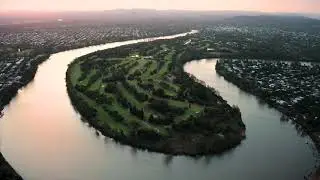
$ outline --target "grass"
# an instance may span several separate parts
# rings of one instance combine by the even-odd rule
[[[101,132],[117,141],[136,147],[169,154],[198,155],[219,153],[236,146],[243,138],[241,134],[246,127],[242,124],[240,110],[236,111],[226,104],[218,94],[194,81],[183,72],[183,63],[189,60],[206,56],[206,48],[211,47],[209,41],[197,46],[197,40],[192,39],[192,44],[184,46],[184,42],[191,37],[174,40],[168,40],[132,45],[101,51],[84,56],[80,61],[76,61],[69,67],[68,92],[76,109],[95,127],[102,130]],[[222,140],[218,134],[227,135]]]
[[[230,115],[227,111],[211,116],[219,106],[216,95],[210,93],[206,87],[198,84],[181,72],[183,59],[189,56],[181,48],[186,47],[173,43],[151,44],[147,43],[135,49],[130,47],[123,49],[108,50],[104,52],[94,53],[85,57],[86,58],[72,64],[70,76],[71,87],[68,83],[68,91],[75,94],[74,98],[79,98],[79,102],[74,99],[74,104],[88,118],[88,122],[95,121],[99,128],[104,128],[107,135],[125,143],[152,150],[175,154],[188,154],[192,155],[204,153],[220,152],[225,148],[229,148],[235,145],[234,142],[238,142],[242,139],[237,131],[244,129],[239,123],[242,117],[237,114]],[[224,144],[214,144],[218,133],[233,133],[236,139]],[[121,58],[107,58],[110,54],[121,57],[125,54],[129,56]],[[200,146],[205,148],[194,148]]]
[[[145,59],[142,57],[138,58],[140,59],[129,57],[123,60],[123,62],[117,64],[114,66],[118,67],[124,64],[130,65],[136,62],[140,63],[129,70],[129,74],[133,74],[136,70],[143,69],[145,64],[150,61],[153,63],[148,67],[145,73],[141,74],[141,78],[144,82],[149,79],[153,79],[155,81],[154,86],[156,88],[160,88],[164,89],[164,90],[167,95],[174,96],[176,95],[176,91],[180,88],[178,86],[171,83],[165,80],[164,77],[168,72],[168,64],[172,62],[172,57],[175,52],[176,51],[172,50],[165,57],[165,64],[161,68],[155,75],[151,76],[150,74],[153,70],[157,68],[157,62],[153,60]],[[73,65],[72,75],[71,79],[73,84],[78,83],[85,86],[88,82],[90,77],[96,73],[95,69],[91,70],[89,75],[86,76],[86,79],[80,82],[77,82],[77,79],[81,76],[81,72],[79,64]],[[132,103],[139,108],[143,108],[148,103],[144,102],[139,102],[129,91],[125,89],[121,83],[117,83],[118,90],[122,92],[127,100]],[[104,93],[102,88],[106,85],[102,81],[101,77],[90,86],[89,90],[99,90],[100,93]],[[169,104],[173,106],[182,107],[188,107],[188,103],[180,101],[168,100]],[[132,85],[139,91],[147,94],[153,96],[151,92],[144,90],[138,86],[136,81],[127,81]],[[158,83],[164,82],[171,88],[165,88]],[[162,51],[170,51],[165,45],[161,46]],[[193,110],[188,110],[185,114],[192,114]],[[200,108],[195,109],[198,111]],[[113,61],[116,58],[112,58]],[[194,106],[197,107],[199,106]]]
[[[129,66],[138,61],[138,65],[134,66],[130,69],[128,74],[132,74],[137,70],[142,70],[147,62],[153,62],[141,76],[142,81],[146,81],[149,79],[154,79],[154,88],[161,88],[165,90],[165,94],[172,96],[177,95],[176,91],[180,88],[164,79],[165,75],[169,73],[168,70],[168,64],[172,62],[172,57],[175,51],[171,51],[165,56],[165,63],[157,73],[151,76],[150,74],[153,70],[157,69],[157,62],[153,60],[148,59],[144,59],[143,57],[136,58],[130,57],[123,59],[121,63],[114,65],[115,67],[119,67],[124,65]],[[135,121],[141,125],[150,128],[156,129],[159,133],[163,134],[167,134],[165,128],[158,125],[151,124],[146,120],[142,120],[131,114],[127,109],[123,107],[117,102],[115,102],[111,105],[103,105],[111,110],[116,111],[122,115],[126,119],[127,123],[121,123],[117,122],[101,107],[93,100],[81,93],[81,97],[91,106],[96,108],[98,112],[99,125],[108,124],[112,128],[118,131],[121,131],[128,134],[128,129],[127,124],[131,121]],[[153,110],[148,107],[148,102],[141,102],[135,98],[135,96],[124,87],[121,83],[117,83],[117,90],[122,93],[126,100],[135,106],[140,109],[144,109],[145,115],[145,119],[148,119],[151,114],[157,114],[161,117],[163,116],[162,114]],[[190,109],[189,107],[189,103],[181,101],[173,100],[168,99],[168,105],[176,107],[185,108],[187,109],[184,114],[176,118],[181,119],[186,118],[191,115],[202,110],[201,106],[192,104]],[[74,84],[87,85],[89,81],[90,77],[97,73],[97,70],[93,69],[86,77],[87,78],[80,82],[77,81],[82,74],[79,63],[72,66],[71,82]],[[97,80],[91,85],[90,84],[89,90],[93,91],[97,91],[100,93],[110,97],[117,98],[112,94],[108,94],[104,92],[104,88],[106,84],[102,82],[102,77]],[[152,92],[145,90],[138,86],[136,80],[131,80],[133,81],[128,81],[129,84],[136,88],[139,92],[147,94],[152,98]],[[164,82],[171,88],[164,88],[158,83]],[[162,46],[162,51],[169,51],[169,50],[166,46]],[[155,97],[159,99],[164,99],[162,98]]]
[[[108,124],[111,128],[116,129],[116,130],[125,132],[127,131],[127,127],[125,127],[123,123],[121,123],[114,121],[112,117],[110,117],[108,113],[104,111],[102,107],[98,106],[96,102],[92,100],[85,95],[79,92],[81,98],[85,100],[90,106],[95,107],[95,108],[98,112],[98,123],[103,126],[104,124]]]
[[[71,71],[72,72],[71,75],[71,80],[72,84],[74,84],[78,83],[77,81],[81,74],[82,73],[80,69],[80,65],[77,63],[75,64],[70,68],[72,68]]]
[[[98,112],[98,120],[100,125],[106,124],[118,132],[122,132],[127,135],[130,131],[129,127],[131,123],[136,123],[140,126],[153,129],[163,135],[169,134],[164,126],[148,122],[149,117],[152,115],[156,115],[164,118],[166,115],[153,109],[148,106],[149,102],[147,101],[142,102],[135,98],[136,97],[131,90],[125,88],[121,82],[116,81],[116,90],[128,102],[144,112],[144,119],[140,119],[136,116],[130,113],[130,111],[118,102],[115,94],[105,93],[104,88],[109,84],[102,81],[103,77],[111,77],[112,72],[110,72],[111,67],[104,69],[92,69],[88,74],[84,80],[79,82],[78,80],[82,73],[79,63],[72,66],[71,81],[75,87],[76,84],[87,86],[90,78],[96,73],[100,72],[102,76],[89,86],[87,90],[95,91],[107,97],[111,97],[116,100],[111,104],[113,105],[103,104],[103,107],[113,111],[117,111],[125,120],[124,122],[118,122],[111,117],[104,109],[93,100],[83,94],[80,96],[91,106],[96,108]],[[105,61],[112,60],[117,60],[121,62],[113,65],[117,70],[121,67],[131,67],[125,76],[127,77],[133,74],[139,69],[142,73],[139,77],[142,82],[147,82],[153,84],[154,89],[163,89],[164,94],[173,98],[167,98],[154,96],[152,91],[139,87],[137,79],[131,80],[126,80],[132,88],[136,89],[137,92],[146,94],[150,97],[160,100],[164,100],[168,102],[169,107],[184,109],[183,114],[180,114],[174,117],[174,121],[182,121],[187,119],[191,116],[195,116],[204,110],[203,106],[193,103],[187,101],[175,100],[176,97],[180,88],[179,84],[175,84],[167,79],[167,76],[172,76],[168,67],[171,62],[172,64],[172,59],[175,54],[175,49],[170,49],[165,45],[161,45],[159,53],[167,52],[163,60],[165,63],[159,68],[157,60],[146,58],[139,56],[133,57],[132,55],[121,60],[120,58],[105,59]],[[157,69],[156,73],[152,75],[150,73],[156,69]],[[139,64],[133,66],[137,61]],[[146,66],[148,62],[150,65]],[[103,61],[100,58],[99,61]]]
[[[118,83],[117,85],[118,89],[125,97],[130,103],[132,103],[139,108],[143,108],[144,104],[143,103],[138,101],[139,100],[135,99],[134,95],[133,95],[129,92],[127,91],[129,90],[125,89],[121,83]]]

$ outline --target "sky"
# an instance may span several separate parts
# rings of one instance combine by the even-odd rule
[[[0,11],[17,10],[47,11],[68,11],[72,10],[77,11],[94,11],[99,10],[122,9],[130,9],[134,8],[168,10],[166,9],[183,10],[232,10],[253,11],[272,12],[276,12],[319,13],[320,11],[320,0],[191,0],[193,1],[187,0],[0,0]]]

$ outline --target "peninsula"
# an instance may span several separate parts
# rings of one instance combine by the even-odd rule
[[[88,122],[101,131],[105,135],[113,138],[122,143],[148,150],[170,154],[196,155],[221,153],[238,145],[245,136],[245,126],[241,119],[239,108],[230,106],[214,89],[207,87],[183,71],[183,65],[192,59],[185,58],[190,51],[184,47],[186,37],[173,40],[163,40],[126,46],[97,52],[76,59],[69,67],[67,73],[67,86],[69,95],[73,104],[77,110]]]

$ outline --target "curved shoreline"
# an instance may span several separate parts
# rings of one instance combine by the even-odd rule
[[[22,180],[22,178],[10,165],[5,159],[1,153],[0,154],[0,179],[3,180]]]
[[[74,93],[71,92],[70,88],[71,87],[67,85],[68,93],[72,104],[76,111],[80,113],[83,118],[82,120],[89,123],[96,129],[102,133],[102,135],[106,136],[115,140],[115,141],[124,145],[128,145],[142,150],[147,150],[151,152],[164,153],[162,154],[173,155],[179,155],[192,156],[197,157],[195,156],[214,155],[221,155],[228,152],[235,148],[242,143],[241,142],[240,140],[238,143],[232,144],[228,147],[226,147],[220,151],[213,152],[209,153],[202,152],[190,153],[183,151],[179,152],[170,150],[166,150],[161,148],[160,149],[150,144],[141,143],[141,144],[137,143],[138,139],[128,139],[127,137],[119,135],[120,134],[113,133],[110,131],[105,130],[105,128],[100,126],[95,119],[91,119],[85,116],[83,113],[79,112],[79,110],[75,104],[73,103]],[[67,76],[68,77],[68,73]]]
[[[218,63],[217,63],[215,68],[218,75],[222,76],[226,80],[231,83],[233,84],[243,91],[255,96],[257,98],[261,101],[266,104],[270,107],[275,109],[280,112],[283,116],[285,116],[289,117],[292,122],[293,120],[293,122],[301,127],[302,127],[303,132],[307,134],[312,140],[316,147],[318,152],[320,152],[320,140],[315,133],[309,130],[309,128],[296,119],[294,118],[290,118],[292,116],[290,112],[287,111],[282,107],[281,106],[271,102],[270,101],[269,99],[262,98],[258,93],[258,91],[253,91],[253,90],[249,88],[245,88],[245,87],[240,85],[240,82],[242,81],[239,81],[233,78],[232,79],[233,75],[227,75],[227,73],[216,67],[218,66]]]
[[[100,125],[96,117],[96,106],[90,107],[82,97],[82,93],[74,87],[76,85],[71,81],[73,67],[77,65],[81,61],[91,55],[104,54],[103,50],[95,53],[89,54],[78,58],[69,64],[66,74],[66,82],[68,95],[74,107],[85,119],[87,121],[104,135],[112,138],[118,142],[141,149],[145,149],[150,151],[173,155],[187,155],[191,156],[206,155],[221,154],[236,147],[245,137],[243,133],[245,126],[241,128],[237,129],[239,125],[235,126],[235,131],[239,130],[239,134],[228,132],[227,130],[227,136],[222,138],[215,134],[205,135],[201,133],[196,133],[176,132],[165,138],[161,138],[158,140],[153,140],[142,138],[138,136],[125,135],[122,131],[119,132],[110,127],[109,123],[104,123]],[[224,101],[219,95],[215,94],[217,96],[222,100],[221,103],[227,106],[224,110],[224,114],[230,114],[228,118],[221,115],[217,116],[227,118],[226,126],[231,126],[228,121],[232,121],[232,126],[236,122],[241,121],[240,110],[238,115],[235,116],[232,110],[233,108]],[[188,76],[189,80],[197,84],[203,88],[211,91],[209,88],[197,81],[185,72],[183,72],[184,76]],[[200,148],[203,143],[206,142],[205,144],[214,144],[208,148]],[[195,139],[191,141],[182,140],[186,138]],[[218,105],[212,105],[213,108],[218,107]],[[207,107],[212,107],[209,103]],[[97,103],[97,108],[100,107]]]
[[[0,113],[2,113],[3,108],[8,105],[11,101],[17,94],[20,89],[25,87],[26,86],[31,82],[32,82],[37,72],[39,65],[48,60],[52,54],[44,54],[33,59],[29,69],[25,72],[27,74],[23,74],[22,78],[22,82],[18,84],[14,84],[8,87],[6,91],[8,93],[0,103]],[[19,180],[22,180],[22,178],[5,159],[0,151],[0,179],[7,180],[6,178],[13,180],[12,178]],[[163,38],[177,37],[189,34],[197,33],[199,31],[195,30],[192,30],[189,32],[163,36]],[[145,37],[147,38],[139,39],[141,41],[147,41],[155,39],[157,39],[160,37]],[[85,47],[80,47],[74,48],[74,46],[72,50],[72,48],[67,48],[61,51],[61,52],[70,51],[77,49],[80,49]],[[92,44],[92,45],[86,47],[97,47],[105,45],[105,44]],[[120,42],[134,41],[134,39],[129,39],[124,41],[120,41]],[[118,43],[117,42],[111,42],[113,41],[105,43],[107,44],[116,43]],[[1,120],[3,114],[1,114],[0,119]],[[60,52],[54,52],[53,53],[53,54],[58,53]]]
[[[36,74],[39,65],[43,62],[49,58],[49,55],[44,55],[33,59],[33,64],[30,65],[29,69],[27,69],[22,79],[21,80],[23,81],[18,84],[14,84],[6,88],[4,91],[8,92],[7,93],[0,105],[0,121],[3,115],[2,112],[4,106],[8,105],[13,98],[17,95],[19,89],[20,89],[28,85],[34,78]],[[7,180],[22,180],[22,178],[4,158],[1,152],[0,153],[0,179]]]
[[[300,127],[301,127],[302,133],[304,133],[308,136],[309,136],[315,146],[316,152],[320,153],[320,139],[319,135],[315,134],[318,132],[314,132],[302,122],[295,118],[293,118],[295,113],[293,112],[287,111],[285,108],[278,104],[271,102],[270,99],[264,98],[263,98],[259,92],[263,91],[261,89],[257,88],[255,88],[259,90],[254,91],[253,89],[247,88],[241,84],[242,81],[237,80],[235,75],[227,72],[223,69],[222,65],[217,64],[216,62],[215,70],[217,74],[225,79],[226,81],[231,83],[243,91],[250,94],[251,95],[255,96],[257,99],[271,108],[273,108],[280,112],[283,116],[280,118],[288,119]],[[307,174],[304,178],[307,179],[315,179],[319,177],[320,177],[320,165],[318,164],[317,163],[311,173]]]
[[[214,178],[227,179],[235,179],[234,177],[253,180],[258,178],[247,173],[255,166],[257,172],[266,178],[283,179],[289,176],[293,179],[298,179],[302,178],[307,167],[313,167],[313,159],[309,145],[305,145],[305,138],[301,138],[290,124],[286,123],[279,124],[279,115],[274,110],[258,104],[256,98],[240,93],[240,90],[223,79],[217,76],[211,63],[190,62],[190,66],[186,64],[186,70],[211,87],[215,87],[228,102],[239,105],[243,113],[243,118],[248,128],[247,132],[248,138],[237,148],[221,157],[209,156],[197,159],[181,156],[172,158],[168,165],[165,161],[168,156],[160,154],[137,150],[128,146],[124,146],[104,136],[99,137],[95,135],[96,130],[85,123],[81,122],[79,114],[75,112],[65,88],[65,75],[67,68],[67,64],[84,52],[96,51],[96,47],[61,53],[54,55],[39,68],[34,83],[23,89],[5,110],[3,127],[12,132],[17,130],[15,137],[9,135],[7,130],[4,135],[3,153],[8,160],[27,179],[67,179],[71,177],[84,180],[92,178],[88,174],[94,172],[97,179],[133,179],[149,179],[153,174],[171,179],[187,179],[191,177],[198,177],[202,179]],[[32,160],[33,153],[39,159],[47,159],[47,148],[37,147],[38,140],[47,142],[57,147],[57,153],[51,157],[62,163],[74,168],[63,168],[55,161],[45,160],[40,164]],[[18,128],[20,123],[28,123],[24,130],[31,130],[41,133],[49,124],[54,135],[61,137],[65,140],[70,139],[69,143],[64,143],[54,137],[31,136]],[[129,177],[118,171],[117,167],[130,168],[132,173]],[[47,90],[46,79],[51,81],[55,86],[41,94],[35,94],[40,90]],[[20,136],[24,138],[31,143],[23,145],[21,142],[14,140]],[[24,106],[19,108],[20,104],[27,100],[32,102],[29,107]],[[58,77],[52,77],[48,70],[54,70],[58,72]],[[51,101],[40,103],[53,93],[58,98],[50,97]],[[285,141],[292,149],[286,147],[278,140],[277,136]],[[286,167],[286,160],[292,164],[297,163],[297,166],[290,168]],[[42,112],[43,116],[38,116],[43,106],[50,111]],[[271,151],[273,145],[279,145],[278,151]],[[27,153],[24,149],[29,145],[33,146]],[[29,116],[24,111],[32,109]],[[259,153],[266,154],[259,159]],[[267,130],[275,130],[270,135]],[[70,160],[78,160],[69,165]],[[14,151],[10,151],[14,147],[19,147]],[[268,165],[262,162],[270,160]],[[273,159],[275,155],[282,158]],[[234,168],[230,174],[231,164]],[[275,176],[274,171],[280,173]],[[205,64],[200,67],[196,64]],[[223,170],[222,174],[217,167]],[[49,121],[43,121],[45,117]],[[38,126],[32,126],[35,122]],[[30,167],[42,167],[37,169]],[[56,174],[56,178],[50,175]],[[295,157],[298,153],[300,157]],[[262,164],[257,166],[257,162]],[[308,137],[307,141],[311,143]],[[69,154],[66,152],[74,152]]]

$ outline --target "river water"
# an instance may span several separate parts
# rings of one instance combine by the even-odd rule
[[[255,180],[286,179],[290,180],[301,179],[315,164],[314,150],[309,138],[301,137],[291,124],[280,121],[280,114],[276,111],[260,104],[256,98],[245,93],[215,74],[215,60],[193,61],[185,65],[185,70],[219,91],[223,97],[231,104],[235,104],[240,107],[244,121],[247,127],[247,139],[235,149],[221,156],[210,156],[198,158],[192,158],[183,156],[173,157],[157,153],[152,153],[135,149],[128,146],[118,144],[97,132],[87,124],[81,121],[80,115],[76,113],[71,104],[66,89],[65,78],[66,66],[77,57],[99,50],[145,41],[147,40],[135,40],[123,42],[111,43],[105,45],[88,47],[54,54],[38,68],[34,81],[21,90],[18,94],[4,110],[4,115],[0,123],[0,143],[1,151],[8,161],[25,180],[156,180],[192,180],[196,179],[207,180]],[[181,34],[174,36],[162,37],[158,39],[166,39],[186,35]]]

